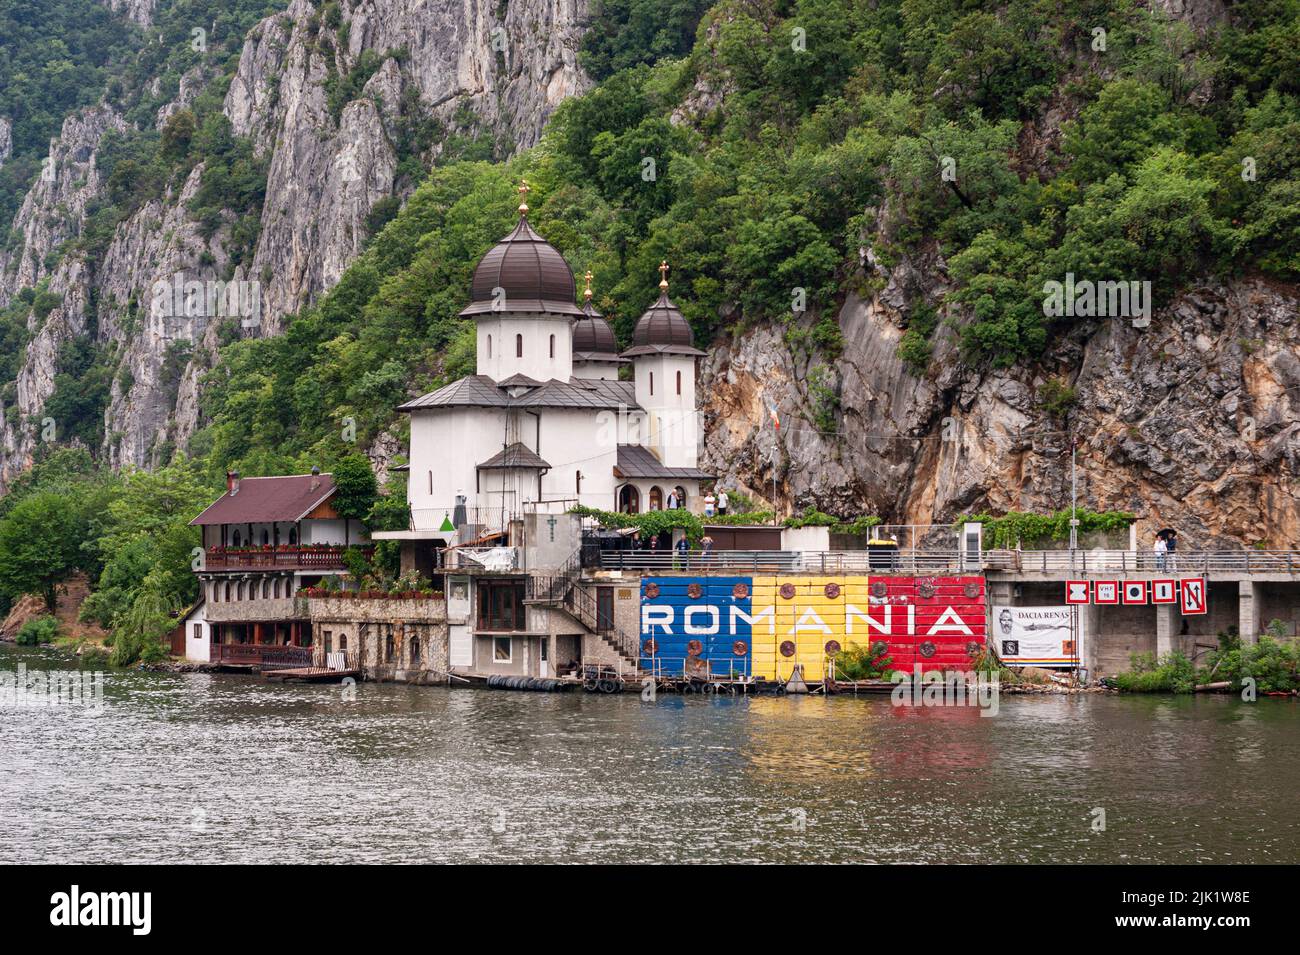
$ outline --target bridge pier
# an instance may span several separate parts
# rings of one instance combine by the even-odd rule
[[[1155,605],[1156,619],[1156,655],[1158,660],[1179,648],[1181,629],[1181,617],[1176,605],[1170,604]]]
[[[1238,631],[1243,645],[1256,645],[1261,627],[1261,617],[1260,606],[1262,594],[1260,585],[1253,580],[1240,580],[1239,585],[1238,614]]]

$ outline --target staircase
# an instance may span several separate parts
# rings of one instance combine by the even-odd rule
[[[527,602],[566,613],[584,627],[587,632],[598,636],[624,663],[626,672],[634,676],[639,673],[640,638],[618,628],[612,621],[600,621],[596,596],[580,581],[581,567],[566,567],[566,572],[558,576],[529,576]]]

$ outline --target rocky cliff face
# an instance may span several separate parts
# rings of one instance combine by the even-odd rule
[[[0,307],[43,280],[64,302],[42,320],[29,317],[31,341],[15,395],[0,424],[0,488],[29,465],[40,439],[43,406],[53,391],[59,349],[71,339],[90,335],[116,365],[100,452],[114,465],[154,465],[170,447],[182,446],[198,424],[198,383],[216,353],[220,315],[207,313],[158,318],[151,306],[158,281],[256,283],[260,310],[254,321],[240,321],[240,335],[279,333],[286,317],[330,288],[365,244],[368,217],[375,203],[415,184],[397,175],[402,157],[424,164],[436,159],[450,133],[489,135],[503,153],[534,144],[553,107],[588,84],[575,61],[587,0],[525,0],[505,6],[484,0],[343,0],[337,23],[323,23],[322,12],[305,0],[292,0],[284,13],[267,18],[248,35],[223,107],[237,135],[249,136],[270,165],[259,239],[247,268],[234,269],[228,249],[228,225],[206,239],[186,208],[202,182],[202,165],[180,186],[122,222],[97,269],[58,250],[84,230],[87,205],[102,192],[95,158],[105,131],[126,128],[126,122],[106,105],[69,119],[50,153],[51,178],[38,180],[12,224],[23,241],[0,257]],[[158,128],[214,78],[197,68],[184,76],[176,101],[158,110]],[[143,25],[151,22],[154,0],[105,0],[111,8]],[[423,145],[412,148],[409,131],[416,126],[432,131]],[[7,141],[7,124],[0,126],[0,161]]]
[[[701,394],[710,396],[706,411],[706,465],[730,483],[770,499],[773,434],[765,408],[769,401],[781,411],[780,437],[776,438],[778,497],[797,509],[812,504],[835,513],[873,513],[900,524],[946,523],[967,512],[1019,510],[1052,511],[1070,504],[1070,440],[1077,434],[1080,506],[1136,511],[1143,540],[1165,525],[1179,527],[1189,547],[1300,547],[1300,326],[1300,291],[1257,279],[1213,282],[1186,291],[1141,329],[1124,320],[1079,319],[1038,366],[1004,371],[967,370],[951,359],[952,339],[941,331],[930,373],[918,377],[897,355],[902,313],[891,291],[918,278],[920,262],[896,268],[885,291],[868,302],[850,298],[839,315],[846,345],[828,380],[839,399],[832,432],[816,424],[821,396],[809,386],[808,371],[770,328],[748,332],[716,349],[704,364]],[[1052,378],[1074,389],[1075,399],[1046,406],[1044,384]]]
[[[262,300],[270,333],[278,330],[280,320],[335,283],[365,241],[364,219],[376,201],[393,193],[400,121],[433,122],[440,128],[480,130],[508,144],[507,152],[534,144],[554,106],[586,85],[576,61],[579,19],[586,11],[579,1],[498,5],[486,4],[419,3],[412,0],[368,0],[354,5],[345,19],[345,34],[313,22],[313,7],[305,0],[295,0],[286,16],[267,19],[250,34],[225,106],[237,134],[249,136],[272,153],[262,234],[252,272],[267,279]],[[345,78],[358,69],[365,52],[382,59],[358,96],[333,118],[326,92],[332,74]]]
[[[106,6],[111,10],[142,26],[149,26],[152,22],[153,13],[156,5],[156,0],[104,0]]]

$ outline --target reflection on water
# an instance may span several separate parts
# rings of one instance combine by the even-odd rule
[[[0,861],[677,861],[1144,861],[1295,862],[1300,854],[1300,704],[1278,699],[1251,705],[1220,698],[1006,697],[996,718],[981,718],[976,708],[895,708],[886,697],[709,699],[704,697],[551,695],[361,684],[352,703],[334,686],[282,686],[236,676],[111,673],[106,677],[104,714],[96,717],[66,709],[0,708]],[[51,652],[0,648],[0,668],[63,666]],[[1093,807],[1106,809],[1107,832],[1092,832]]]

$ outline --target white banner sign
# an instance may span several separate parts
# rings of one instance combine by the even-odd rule
[[[992,609],[992,641],[1003,663],[1010,666],[1031,665],[1043,667],[1074,667],[1079,663],[1071,629],[1071,606],[1010,607],[994,605]]]

